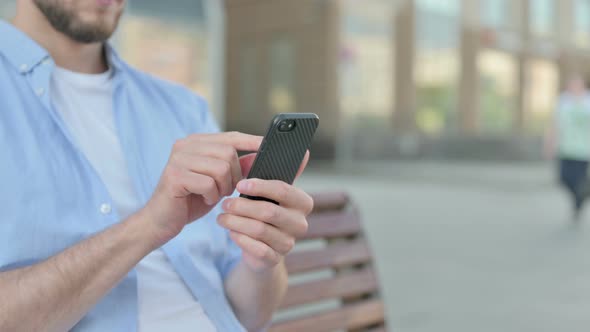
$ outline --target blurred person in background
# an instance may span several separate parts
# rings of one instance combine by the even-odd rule
[[[240,133],[220,133],[203,99],[182,87],[156,79],[133,68],[120,59],[107,41],[115,30],[125,6],[125,0],[16,0],[17,13],[11,23],[0,21],[0,149],[4,155],[0,167],[0,273],[0,331],[245,331],[256,331],[265,327],[286,292],[287,276],[283,258],[293,247],[295,238],[307,231],[306,215],[311,211],[313,202],[304,191],[280,181],[242,180],[253,163],[254,154],[238,158],[237,150],[256,151],[263,138]],[[267,197],[280,203],[276,204],[233,197],[235,189],[248,195]]]
[[[562,93],[557,104],[552,123],[547,133],[545,149],[547,157],[558,160],[559,178],[561,183],[568,192],[571,198],[572,213],[574,220],[579,220],[588,191],[588,179],[587,172],[590,159],[590,97],[584,79],[580,76],[574,76],[567,82],[567,90]]]

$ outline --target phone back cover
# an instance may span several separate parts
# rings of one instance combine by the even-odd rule
[[[272,130],[272,137],[267,140],[261,148],[264,152],[256,160],[251,172],[247,178],[258,178],[268,180],[280,180],[292,184],[306,152],[309,148],[314,134],[318,126],[319,119],[314,115],[303,118],[295,118],[297,123],[294,129],[288,132],[280,132],[275,124]]]

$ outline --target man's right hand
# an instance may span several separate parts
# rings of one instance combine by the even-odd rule
[[[243,176],[237,151],[257,151],[262,141],[262,137],[235,132],[214,134],[195,134],[177,141],[174,145],[168,162],[152,197],[143,209],[138,212],[154,225],[159,240],[162,244],[175,237],[189,223],[207,214],[223,198],[232,194],[237,184]],[[253,158],[252,154],[241,158]]]

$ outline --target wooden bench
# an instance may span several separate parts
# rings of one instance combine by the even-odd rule
[[[363,235],[361,222],[357,208],[351,202],[348,195],[344,193],[327,193],[314,196],[315,205],[313,213],[309,217],[309,229],[306,235],[299,240],[296,249],[285,258],[290,277],[290,283],[288,291],[278,313],[277,318],[269,328],[269,332],[370,331],[386,331],[384,304],[380,296],[379,284],[369,244]],[[317,304],[322,308],[313,309]]]

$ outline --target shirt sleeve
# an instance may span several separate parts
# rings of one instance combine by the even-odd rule
[[[196,105],[198,126],[197,132],[204,133],[217,133],[221,131],[216,119],[215,118],[209,108],[206,100],[200,96],[193,94],[194,100],[194,104]]]

